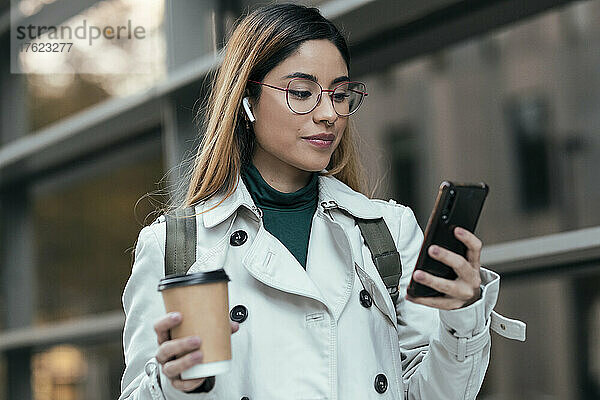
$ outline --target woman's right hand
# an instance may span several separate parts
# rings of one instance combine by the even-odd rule
[[[203,355],[200,350],[201,344],[201,339],[196,336],[192,336],[170,340],[170,329],[181,323],[182,317],[180,313],[170,313],[160,319],[154,324],[154,329],[157,335],[159,347],[156,356],[157,361],[160,363],[163,374],[169,378],[173,387],[181,391],[187,392],[194,390],[203,384],[206,378],[202,378],[186,380],[182,380],[180,376],[181,372],[193,366],[202,362]],[[239,330],[239,323],[230,321],[232,334]]]

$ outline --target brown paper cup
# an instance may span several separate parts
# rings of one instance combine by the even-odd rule
[[[229,318],[229,312],[227,283],[229,279],[224,269],[213,271],[180,276],[171,276],[161,279],[157,290],[161,291],[167,313],[176,311],[182,313],[182,323],[171,330],[171,339],[197,335],[202,340],[201,349],[203,356],[203,362],[192,367],[181,373],[181,379],[192,379],[213,376],[227,372],[230,368],[231,360],[231,328]]]

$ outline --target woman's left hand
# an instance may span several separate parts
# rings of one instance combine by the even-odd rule
[[[431,257],[449,266],[456,272],[457,276],[456,280],[451,280],[438,277],[421,270],[414,271],[413,278],[417,282],[430,287],[444,294],[444,296],[434,297],[414,297],[407,295],[407,300],[420,304],[444,310],[457,309],[472,304],[481,297],[480,258],[482,243],[474,234],[457,226],[454,230],[455,237],[466,245],[467,249],[466,259],[456,253],[435,245],[429,247],[428,252]]]

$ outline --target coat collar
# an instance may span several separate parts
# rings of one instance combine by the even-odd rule
[[[339,208],[346,211],[355,217],[366,219],[375,219],[383,216],[376,206],[367,197],[360,193],[353,190],[345,184],[333,176],[327,176],[319,175],[319,192],[318,196],[320,208]],[[235,191],[227,198],[223,200],[224,194],[220,193],[205,201],[198,205],[203,215],[203,223],[205,228],[210,228],[224,221],[232,215],[240,206],[244,206],[255,213],[256,207],[247,188],[239,175]],[[320,172],[324,173],[328,171],[325,169]],[[221,200],[222,204],[216,206]]]

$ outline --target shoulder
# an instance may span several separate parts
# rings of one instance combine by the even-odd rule
[[[382,212],[395,214],[396,215],[401,215],[407,212],[412,212],[410,207],[399,203],[392,199],[391,198],[387,200],[376,198],[369,198],[369,200],[374,206],[379,208]]]
[[[164,246],[166,239],[167,222],[166,214],[171,215],[173,213],[168,211],[165,213],[164,212],[154,219],[150,224],[143,227],[140,233],[140,237],[145,236],[143,235],[153,236],[156,241],[161,248],[164,248]],[[193,205],[194,211],[196,215],[196,224],[197,228],[202,227],[202,206],[203,202]]]
[[[154,220],[150,225],[151,226],[156,224],[165,223],[166,221],[165,215],[163,214],[162,214]]]
[[[351,213],[354,217],[369,219],[378,218],[383,216],[386,220],[401,217],[410,208],[404,205],[398,203],[392,199],[387,200],[375,198],[370,198],[360,192],[356,191],[335,177],[331,176],[323,176],[321,180],[321,186],[325,199],[330,198],[336,201],[340,207]]]
[[[323,178],[326,193],[332,196],[342,208],[349,212],[355,217],[370,219],[383,217],[386,224],[390,232],[398,244],[406,240],[411,240],[420,237],[420,228],[413,212],[409,206],[399,203],[393,199],[388,199],[370,198],[361,193],[354,190],[347,185],[336,178],[331,176]]]
[[[157,217],[148,225],[145,227],[152,227],[156,229],[161,229],[162,226],[163,230],[167,221],[166,218],[166,214],[172,216],[176,213],[173,211],[167,211],[166,213],[164,212]],[[196,215],[196,219],[201,218],[202,205],[205,203],[202,201],[194,204],[188,208],[193,208],[193,211]],[[189,213],[192,212],[187,209],[185,210]]]
[[[156,237],[160,244],[160,237],[166,235],[166,218],[164,214],[159,215],[153,222],[143,228],[142,231],[146,230],[147,231]]]
[[[162,214],[154,219],[150,224],[143,227],[140,232],[138,239],[138,243],[150,243],[152,247],[158,248],[164,255],[164,246],[166,239],[166,218],[164,214]]]
[[[372,198],[368,200],[379,210],[387,224],[390,231],[398,243],[401,239],[401,236],[407,235],[414,235],[416,230],[418,230],[418,224],[412,210],[409,206],[404,205],[397,202],[393,199],[386,200],[382,199]]]

